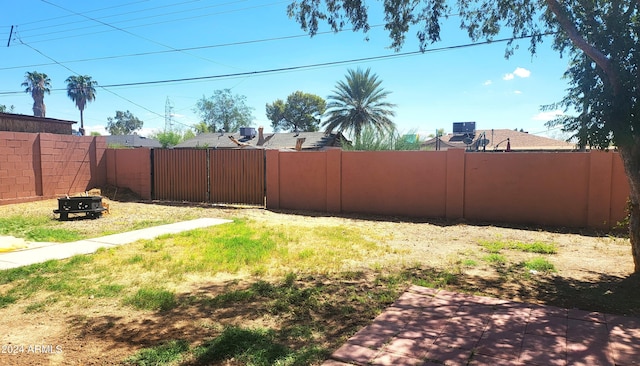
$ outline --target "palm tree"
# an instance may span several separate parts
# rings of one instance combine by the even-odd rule
[[[338,81],[334,95],[329,96],[326,115],[328,118],[323,124],[326,134],[336,129],[341,132],[353,132],[355,139],[359,138],[365,126],[370,126],[381,133],[395,131],[395,125],[390,118],[396,115],[392,109],[396,106],[383,100],[391,93],[380,87],[381,81],[376,74],[371,74],[369,69],[362,71],[359,67],[356,71],[349,69],[345,81]]]
[[[21,85],[22,87],[26,87],[25,92],[30,93],[34,101],[33,108],[34,117],[45,117],[46,113],[46,107],[44,103],[44,93],[50,94],[51,81],[46,73],[33,72],[26,72],[25,76],[25,80]]]
[[[96,94],[95,86],[97,86],[97,82],[92,80],[91,76],[85,75],[80,75],[76,76],[71,76],[66,79],[67,87],[67,94],[70,99],[74,101],[80,112],[81,121],[80,134],[83,135],[85,134],[83,119],[83,111],[87,103],[95,100],[95,92]]]

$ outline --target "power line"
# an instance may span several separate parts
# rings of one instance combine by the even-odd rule
[[[246,72],[213,75],[184,78],[122,83],[103,85],[102,88],[110,88],[140,86],[146,86],[175,83],[200,81],[218,79],[252,76],[276,73],[284,73],[307,69],[335,66],[350,63],[382,60],[420,55],[430,53],[441,52],[505,42],[516,40],[526,39],[539,36],[546,36],[556,34],[552,32],[547,33],[494,40],[429,49],[422,51],[414,51],[408,52],[351,59],[312,64],[294,66]],[[0,95],[18,94],[23,92],[0,92]],[[55,62],[58,64],[68,69],[67,67]],[[51,89],[55,91],[61,89]]]
[[[162,116],[162,115],[137,103],[110,90],[103,86],[98,85],[99,88],[113,95],[126,101],[155,115]],[[65,65],[56,61],[56,60],[52,58],[33,47],[25,43],[20,40],[22,44],[23,44],[44,57],[49,59],[58,65],[62,67],[76,75],[81,75],[76,72]],[[65,88],[61,90],[66,90]],[[59,90],[61,89],[56,89]]]
[[[226,47],[235,46],[258,43],[284,40],[300,38],[309,38],[308,34],[293,35],[253,40],[233,42],[220,44],[180,48],[166,50],[143,52],[131,54],[114,55],[92,58],[63,61],[60,62],[69,63],[75,63],[96,61],[132,57],[136,57],[186,51],[191,51],[208,49]],[[38,64],[6,67],[0,68],[0,70],[6,70],[54,65],[56,63],[44,63]],[[336,34],[332,31],[326,31],[324,32],[319,32],[315,35]],[[352,29],[344,29],[339,32],[343,32],[352,31]],[[370,28],[381,27],[384,25],[374,25]]]
[[[68,9],[56,4],[54,4],[47,0],[40,0],[43,2],[49,4],[53,6],[77,15],[94,21],[111,28],[118,30],[134,37],[139,38],[163,47],[194,57],[213,63],[223,66],[234,68],[234,67],[222,64],[207,58],[195,55],[189,53],[184,51],[180,51],[170,46],[142,36],[133,33],[121,28],[112,25],[91,17],[78,13]]]
[[[44,23],[52,20],[69,18],[70,14],[42,20],[41,20],[24,23],[22,25],[36,24],[41,25],[36,27],[32,28],[27,28],[26,32],[36,31],[42,29],[49,29],[63,26],[72,24],[77,25],[78,21],[72,21],[51,25],[42,25]],[[127,12],[114,14],[102,17],[101,19],[103,19],[120,16],[152,10],[154,10],[173,6],[182,5],[182,4],[200,1],[201,0],[188,0],[180,3],[136,10],[134,10]],[[138,3],[147,2],[150,0],[143,0],[134,2],[103,8],[86,11],[83,11],[84,14],[94,13],[97,12],[136,4]],[[80,22],[87,22],[90,20],[84,20]],[[245,1],[247,0],[240,0]]]
[[[85,13],[92,13],[100,11],[107,10],[120,7],[128,6],[143,2],[147,2],[150,0],[140,0],[138,1],[125,3],[125,4],[116,5],[108,7],[97,9],[85,11]],[[60,16],[51,18],[36,20],[30,22],[24,23],[22,24],[24,25],[35,24],[40,24],[53,20],[65,18],[70,17],[67,15],[63,15],[65,16]],[[36,29],[44,28],[44,25],[43,27],[37,28]]]
[[[127,27],[122,27],[122,29],[130,29],[155,25],[189,20],[217,15],[225,14],[271,6],[284,3],[288,1],[281,1],[272,3],[264,4],[243,8],[210,13],[200,14],[188,17],[160,21],[143,24],[132,25]],[[174,15],[178,13],[190,12],[209,8],[238,3],[247,0],[241,0],[233,2],[213,5],[205,7],[191,9],[167,13],[159,14],[137,18],[112,22],[111,24],[125,23],[145,19],[170,15]],[[31,44],[85,36],[109,32],[112,30],[104,30],[100,31],[54,38],[50,38],[42,40],[30,40]],[[94,28],[98,26],[85,26],[52,32],[48,31],[48,32],[27,36],[31,38],[53,34],[56,33],[62,33]],[[109,18],[112,16],[100,18],[103,19]],[[46,2],[45,0],[40,1]]]

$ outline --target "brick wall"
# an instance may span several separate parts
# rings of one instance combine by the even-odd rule
[[[134,149],[108,149],[106,152],[107,170],[107,183],[117,187],[128,188],[143,199],[147,200],[151,199],[151,167],[150,158],[151,150],[148,148],[138,148]]]
[[[41,133],[0,132],[0,205],[5,204],[57,197],[62,195],[80,192],[106,184],[106,163],[105,159],[106,141],[105,137],[61,135]]]
[[[609,228],[624,218],[629,188],[619,155],[612,152],[593,151],[586,153],[465,153],[462,149],[437,152],[348,152],[337,150],[314,152],[290,152],[271,150],[267,152],[267,208],[317,211],[321,212],[356,213],[471,220],[476,221],[573,227]]]

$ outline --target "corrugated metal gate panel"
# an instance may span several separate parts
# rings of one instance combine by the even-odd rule
[[[207,150],[199,149],[172,150],[154,149],[154,198],[160,200],[179,201],[202,202],[207,201]]]
[[[210,150],[210,166],[211,194],[210,201],[214,203],[238,203],[245,204],[264,205],[265,183],[265,152],[261,149],[245,150]]]

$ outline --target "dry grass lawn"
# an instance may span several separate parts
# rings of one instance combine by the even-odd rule
[[[55,227],[74,231],[87,238],[149,226],[202,217],[230,218],[256,233],[275,233],[273,254],[259,264],[226,271],[200,269],[181,274],[155,268],[164,259],[180,262],[180,266],[166,268],[189,268],[188,248],[180,247],[181,240],[169,237],[100,252],[87,262],[97,271],[86,278],[87,284],[108,277],[122,286],[116,290],[126,292],[152,282],[170,288],[175,295],[174,306],[159,310],[146,310],[128,306],[119,296],[89,296],[78,289],[70,296],[40,292],[0,305],[0,333],[4,344],[13,346],[46,345],[59,346],[63,352],[0,354],[0,365],[97,365],[120,364],[141,349],[180,339],[194,349],[220,337],[231,326],[247,329],[271,329],[276,336],[263,336],[289,350],[309,348],[310,363],[317,363],[392,301],[411,283],[508,299],[640,316],[639,280],[631,275],[633,266],[628,240],[620,237],[534,228],[514,228],[463,223],[423,222],[393,218],[347,216],[343,217],[269,211],[265,209],[174,205],[110,201],[111,213],[99,219],[55,222]],[[55,200],[0,206],[0,219],[18,215],[54,217]],[[240,356],[205,361],[195,351],[173,363],[182,365],[201,364],[242,365],[248,362]],[[8,296],[16,282],[0,282],[0,296]],[[554,254],[534,252],[541,248],[553,248]],[[533,253],[522,248],[524,243],[535,249]]]

